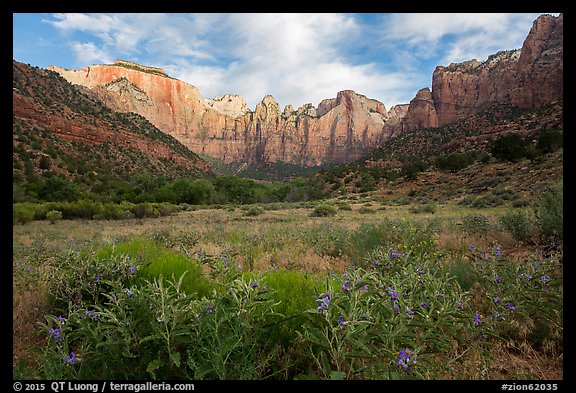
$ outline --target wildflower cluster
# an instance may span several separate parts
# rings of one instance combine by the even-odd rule
[[[319,301],[319,305],[316,310],[320,313],[328,308],[328,307],[330,303],[330,296],[329,292],[323,292],[325,293],[321,294],[317,300],[318,303]]]
[[[415,365],[417,362],[417,358],[412,349],[406,348],[401,350],[400,350],[397,357],[397,366],[401,368],[405,372],[409,371],[410,365]]]

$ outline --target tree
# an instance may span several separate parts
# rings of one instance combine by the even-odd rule
[[[555,130],[547,130],[542,132],[539,136],[536,145],[536,149],[544,154],[553,152],[563,147],[563,135],[562,131],[553,129]]]
[[[509,134],[501,137],[495,141],[493,145],[491,150],[491,154],[496,158],[503,161],[510,161],[514,162],[526,157],[526,143],[523,139],[519,134]]]
[[[38,188],[38,197],[43,200],[50,201],[77,201],[81,196],[81,192],[77,185],[60,176],[55,176],[45,180],[45,182]]]

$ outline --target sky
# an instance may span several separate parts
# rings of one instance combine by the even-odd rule
[[[164,69],[168,75],[197,87],[204,98],[212,98],[226,94],[240,94],[251,110],[268,94],[273,96],[282,109],[290,103],[295,109],[307,103],[317,106],[321,100],[335,97],[340,90],[351,90],[381,102],[389,109],[392,105],[408,103],[422,87],[431,87],[432,75],[436,66],[476,59],[480,61],[501,50],[520,49],[534,22],[541,13],[466,13],[460,14],[408,13],[398,14],[376,13],[339,14],[325,13],[207,13],[193,14],[121,13],[99,14],[69,13],[13,13],[13,60],[44,68],[54,65],[70,69],[79,69],[96,64],[109,64],[119,59]]]

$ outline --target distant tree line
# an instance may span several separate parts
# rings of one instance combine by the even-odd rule
[[[225,204],[245,204],[283,202],[294,202],[320,199],[325,196],[322,189],[323,183],[315,181],[313,177],[307,179],[299,178],[284,182],[260,182],[250,179],[233,176],[222,176],[209,179],[194,179],[182,177],[170,180],[162,176],[157,177],[147,173],[139,173],[132,176],[131,182],[125,182],[109,187],[98,187],[72,181],[63,176],[58,175],[28,183],[13,183],[13,202],[70,202],[87,199],[101,202],[162,203],[200,205]]]

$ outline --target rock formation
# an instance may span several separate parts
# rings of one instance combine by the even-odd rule
[[[415,98],[411,101],[405,114],[400,121],[400,126],[402,131],[424,128],[429,128],[438,127],[438,118],[431,92],[428,88],[423,88],[417,92]]]
[[[205,100],[194,86],[170,77],[161,69],[119,60],[110,65],[96,65],[80,70],[67,70],[57,67],[47,67],[59,73],[70,82],[90,88],[114,110],[124,112],[135,112],[145,117],[159,129],[174,137],[191,150],[230,162],[266,163],[283,162],[305,166],[351,162],[370,152],[395,135],[420,128],[432,128],[455,122],[482,111],[495,104],[513,105],[522,108],[535,108],[563,96],[563,16],[542,15],[536,20],[521,49],[498,52],[483,62],[472,60],[463,63],[438,66],[432,75],[432,89],[422,88],[409,104],[396,105],[388,112],[382,103],[349,90],[338,92],[336,98],[323,99],[316,108],[311,104],[304,105],[296,110],[289,104],[282,110],[272,96],[268,95],[251,112],[239,95],[228,95]]]
[[[13,119],[25,123],[30,127],[42,129],[64,142],[78,142],[89,147],[100,146],[112,146],[110,152],[114,151],[118,155],[114,160],[119,163],[124,151],[140,152],[141,157],[162,167],[174,169],[178,167],[188,169],[197,174],[212,173],[211,167],[196,155],[157,129],[144,118],[133,115],[115,116],[94,92],[84,88],[78,89],[74,88],[64,80],[51,72],[13,61]],[[100,86],[120,103],[137,108],[152,106],[152,102],[143,91],[132,84],[125,78],[118,78],[114,83]],[[71,154],[80,155],[73,147],[69,147]]]
[[[432,98],[440,126],[455,122],[485,109],[494,104],[506,104],[522,108],[535,108],[551,102],[563,95],[563,14],[557,16],[541,15],[534,23],[520,50],[501,51],[491,56],[484,62],[473,60],[457,64],[451,64],[446,67],[438,66],[432,76]],[[416,119],[407,129],[413,129],[426,120],[409,111],[408,116]],[[424,112],[424,116],[430,115]]]
[[[326,162],[340,163],[353,161],[370,152],[390,135],[383,127],[388,119],[386,108],[382,103],[349,90],[338,93],[336,98],[322,101],[317,109],[311,104],[306,104],[294,111],[292,105],[287,105],[282,112],[272,95],[265,96],[252,113],[239,95],[226,95],[212,99],[204,99],[196,88],[184,82],[171,78],[159,68],[144,67],[130,62],[118,61],[110,65],[96,65],[80,70],[68,70],[53,66],[47,68],[59,73],[70,82],[89,88],[113,109],[122,112],[135,112],[143,116],[160,129],[177,139],[194,152],[208,155],[229,162],[272,163],[280,161],[305,166],[319,165]]]

